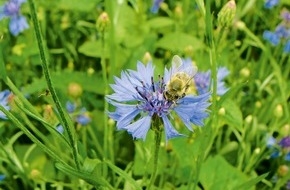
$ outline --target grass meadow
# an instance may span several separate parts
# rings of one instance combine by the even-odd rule
[[[290,189],[290,49],[290,1],[284,0],[156,0],[0,0],[0,189],[7,190],[76,190],[217,190],[283,190]]]

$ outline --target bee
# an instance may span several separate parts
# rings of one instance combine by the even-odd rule
[[[182,61],[182,60],[179,56],[175,55],[172,60],[172,64],[170,80],[167,83],[165,87],[163,94],[166,100],[172,101],[172,102],[176,103],[176,101],[182,98],[187,94],[189,87],[194,85],[193,80],[193,78],[197,71],[197,67],[196,67],[192,65],[185,65]],[[172,75],[173,70],[176,72]]]

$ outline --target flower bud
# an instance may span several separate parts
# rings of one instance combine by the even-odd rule
[[[282,117],[283,115],[283,108],[281,104],[278,104],[275,109],[274,111],[274,115],[278,118]]]
[[[88,75],[92,75],[96,72],[95,71],[91,66],[90,69],[89,67],[87,71]]]
[[[261,108],[262,104],[260,101],[256,101],[255,104],[256,109],[257,108]]]
[[[252,122],[253,118],[253,116],[252,115],[248,115],[245,119],[246,123],[249,124]]]
[[[261,151],[261,149],[259,148],[255,148],[254,152],[255,154],[259,154]]]
[[[287,174],[289,170],[289,169],[287,165],[281,165],[280,167],[279,165],[278,172],[277,170],[278,175],[282,177],[287,175]]]
[[[143,57],[143,60],[142,60],[144,64],[148,63],[148,62],[152,61],[152,58],[149,52],[146,52]]]
[[[110,20],[108,14],[106,12],[102,12],[104,13],[100,13],[102,14],[98,17],[96,25],[98,31],[101,32],[105,32],[108,28],[110,24]]]
[[[183,11],[181,6],[179,5],[177,5],[174,10],[174,15],[175,13],[176,18],[181,19],[183,16]]]
[[[83,92],[83,90],[81,86],[77,83],[70,83],[68,87],[68,95],[69,95],[74,98],[77,98],[81,96]]]
[[[191,45],[187,45],[189,46],[186,46],[184,50],[186,57],[191,57],[193,54],[193,46]]]
[[[32,169],[30,173],[30,178],[33,180],[37,180],[41,179],[41,172],[40,171],[36,169]]]
[[[245,23],[241,21],[237,21],[235,24],[235,25],[237,28],[238,29],[242,30],[246,28],[246,24]]]
[[[248,78],[250,75],[250,70],[248,68],[244,68],[240,70],[240,75],[244,77],[244,78]]]
[[[168,10],[168,4],[164,2],[163,1],[160,5],[160,9],[165,11]]]
[[[290,125],[288,124],[287,124],[283,126],[281,130],[281,133],[284,134],[289,134]]]
[[[225,108],[223,107],[219,109],[218,114],[222,116],[224,116],[226,112]]]
[[[16,44],[18,45],[13,46],[12,51],[12,53],[18,56],[21,56],[23,53],[23,49],[26,48],[26,44],[22,43],[20,44]]]
[[[223,6],[221,10],[218,14],[218,25],[221,27],[227,27],[231,26],[235,16],[236,12],[236,5],[234,0],[230,0]]]
[[[54,113],[52,105],[48,105],[50,104],[44,106],[43,115],[44,119],[50,124],[54,125],[57,121],[58,123],[58,119],[57,117]]]

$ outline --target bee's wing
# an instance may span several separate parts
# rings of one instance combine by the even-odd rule
[[[191,76],[193,77],[197,72],[198,70],[197,66],[193,65],[192,67],[193,67]]]
[[[172,68],[177,69],[182,65],[182,60],[178,55],[174,55],[172,59]]]
[[[193,65],[191,65],[192,63],[190,65],[186,64],[183,64],[183,62],[181,58],[177,55],[174,55],[173,59],[172,60],[172,68],[174,68],[174,70],[178,72],[179,71],[181,70],[185,71],[189,71],[188,72],[192,78],[195,74],[196,74],[198,70],[197,66]]]

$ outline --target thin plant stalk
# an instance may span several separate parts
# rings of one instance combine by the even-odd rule
[[[68,139],[72,148],[72,152],[74,161],[77,169],[79,170],[80,169],[80,165],[77,154],[77,144],[74,138],[73,133],[73,128],[69,126],[68,116],[66,118],[65,113],[63,107],[62,107],[53,85],[50,73],[48,67],[49,63],[48,56],[48,52],[41,33],[39,22],[37,16],[34,0],[29,0],[29,4],[31,12],[31,15],[37,40],[39,50],[40,54],[43,71],[44,73],[48,88],[51,94],[56,107],[59,114],[60,115],[62,124],[68,135]]]
[[[158,162],[159,155],[159,151],[160,147],[161,139],[162,134],[160,130],[156,130],[155,133],[155,140],[154,151],[153,160],[154,158],[153,163],[153,170],[150,180],[149,184],[147,188],[149,190],[150,190],[151,187],[154,183],[156,178]]]

